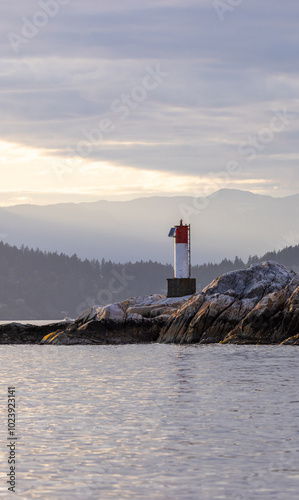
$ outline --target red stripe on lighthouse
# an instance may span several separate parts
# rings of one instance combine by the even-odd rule
[[[182,225],[180,226],[174,226],[176,227],[175,240],[176,244],[185,243],[185,244],[188,243],[188,225]]]

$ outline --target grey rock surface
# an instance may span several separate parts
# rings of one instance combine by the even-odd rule
[[[297,300],[299,293],[299,276],[282,265],[269,261],[259,264],[253,265],[246,269],[228,273],[215,280],[198,295],[191,299],[172,316],[170,317],[158,338],[158,342],[195,343],[234,343],[263,344],[284,342],[290,337],[296,336],[299,332],[299,312]]]
[[[186,344],[195,343],[205,344],[209,343],[272,344],[299,345],[299,275],[274,262],[269,261],[251,266],[246,269],[228,273],[216,279],[200,293],[190,296],[178,298],[167,298],[163,295],[157,294],[145,297],[132,298],[122,302],[88,310],[72,322],[40,326],[13,324],[0,326],[0,343],[36,343],[62,345],[85,344],[117,344],[157,342]]]

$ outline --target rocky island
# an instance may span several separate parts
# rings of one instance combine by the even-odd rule
[[[70,323],[60,322],[39,327],[32,325],[22,325],[15,323],[0,326],[0,344],[53,344],[57,345],[150,343],[205,344],[216,343],[229,344],[280,344],[299,345],[299,275],[276,262],[268,261],[253,265],[243,270],[230,272],[219,277],[199,293],[189,296],[177,298],[167,298],[163,295],[157,294],[145,297],[139,297],[89,310]]]

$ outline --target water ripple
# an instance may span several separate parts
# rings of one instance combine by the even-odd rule
[[[18,434],[21,438],[17,450],[17,499],[133,499],[237,499],[297,500],[299,485],[299,406],[298,389],[299,359],[296,348],[285,346],[178,346],[153,344],[120,346],[0,346],[2,401],[6,399],[7,385],[14,385],[17,389]],[[7,497],[6,486],[2,481],[0,496]],[[5,419],[6,411],[2,404],[1,412]],[[2,455],[8,452],[3,445]]]

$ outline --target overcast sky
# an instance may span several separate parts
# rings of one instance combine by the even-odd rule
[[[99,199],[127,199],[152,195],[205,195],[224,187],[236,188],[274,196],[284,196],[299,193],[298,146],[298,102],[299,97],[298,62],[298,0],[108,0],[11,0],[0,5],[1,46],[0,113],[0,144],[1,172],[0,203],[75,201]]]

